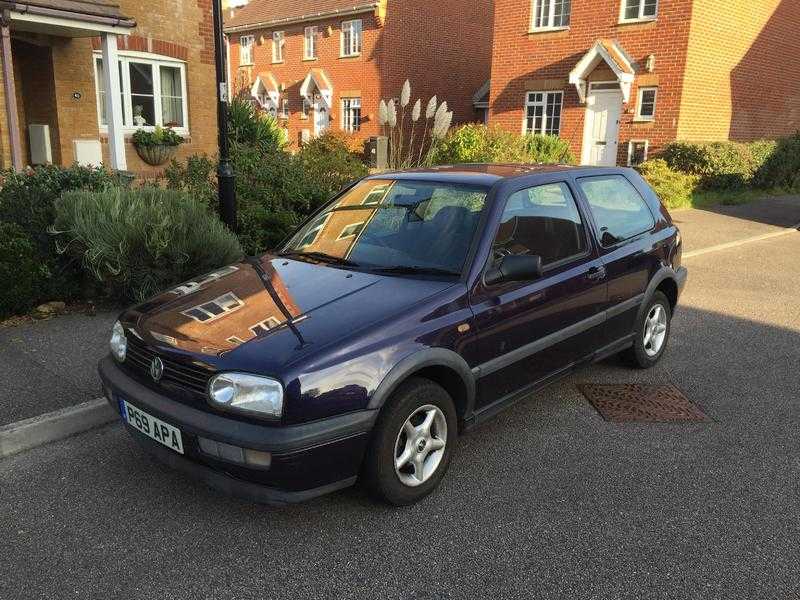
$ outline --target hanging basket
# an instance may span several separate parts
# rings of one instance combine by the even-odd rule
[[[145,146],[135,145],[136,152],[143,161],[149,165],[154,166],[160,166],[166,163],[173,158],[177,150],[177,146],[171,145],[155,145]]]

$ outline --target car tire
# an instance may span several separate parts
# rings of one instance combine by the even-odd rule
[[[442,387],[430,380],[421,378],[412,378],[402,383],[391,396],[381,412],[377,422],[364,460],[363,471],[364,481],[371,494],[380,500],[399,506],[413,504],[431,493],[438,485],[446,473],[454,451],[458,434],[456,410],[452,398]],[[429,419],[427,433],[425,427]]]
[[[638,318],[634,333],[633,346],[622,353],[627,362],[636,368],[645,369],[652,367],[661,359],[667,346],[671,329],[671,321],[672,315],[671,306],[666,296],[661,291],[656,291]]]

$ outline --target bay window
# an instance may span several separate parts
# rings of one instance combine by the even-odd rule
[[[169,127],[184,132],[188,129],[185,63],[160,57],[145,57],[138,53],[134,55],[125,55],[120,53],[118,66],[122,105],[123,127],[129,131],[152,128],[156,126]],[[97,107],[101,130],[107,129],[104,81],[104,66],[101,54],[96,54],[94,58],[97,96]]]

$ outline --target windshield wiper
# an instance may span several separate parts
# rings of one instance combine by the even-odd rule
[[[305,257],[329,264],[333,264],[345,266],[357,267],[358,264],[347,259],[320,252],[311,252],[289,251],[279,253],[279,256],[284,257],[301,258]]]
[[[394,274],[425,274],[432,275],[455,276],[461,276],[460,272],[452,270],[435,267],[414,266],[404,265],[396,265],[398,266],[375,268],[370,270],[375,273]]]

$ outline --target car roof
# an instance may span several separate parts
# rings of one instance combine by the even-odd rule
[[[469,184],[489,187],[501,180],[507,180],[539,174],[549,174],[561,172],[578,173],[588,173],[600,171],[607,172],[614,169],[599,167],[576,166],[560,164],[521,164],[507,163],[497,164],[475,163],[471,164],[444,165],[429,168],[382,172],[372,175],[367,179],[389,179],[446,182],[458,184]]]

